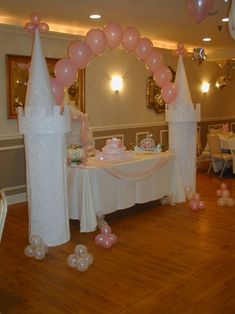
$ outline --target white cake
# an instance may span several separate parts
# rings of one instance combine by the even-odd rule
[[[103,147],[101,152],[97,157],[100,159],[110,161],[115,161],[132,159],[133,157],[131,152],[126,151],[126,147],[123,144],[120,138],[111,138],[111,139],[107,139],[106,142],[105,146]]]

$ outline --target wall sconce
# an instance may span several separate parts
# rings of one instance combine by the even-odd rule
[[[111,87],[114,92],[118,92],[122,89],[123,85],[123,81],[122,77],[118,76],[113,76],[111,82]]]
[[[201,86],[201,91],[205,94],[209,91],[210,87],[210,83],[206,82],[203,82]]]

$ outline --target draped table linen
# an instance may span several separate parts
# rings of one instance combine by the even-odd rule
[[[117,210],[128,208],[138,203],[143,203],[159,199],[167,195],[172,194],[176,202],[180,203],[185,201],[185,193],[182,179],[173,153],[169,152],[163,152],[165,153],[135,154],[134,160],[115,162],[110,162],[98,160],[94,158],[88,158],[87,164],[74,167],[68,167],[67,177],[68,181],[68,193],[69,215],[70,219],[78,219],[80,222],[80,232],[91,232],[95,230],[97,226],[96,215],[108,214]]]

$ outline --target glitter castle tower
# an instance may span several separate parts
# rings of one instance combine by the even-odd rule
[[[200,104],[196,104],[196,109],[192,102],[182,57],[181,54],[179,57],[175,82],[177,84],[179,92],[176,98],[168,107],[166,111],[166,121],[168,121],[169,141],[169,149],[176,154],[176,158],[185,187],[191,187],[194,193],[196,189],[196,152],[197,130],[197,121],[200,121]]]
[[[70,240],[70,236],[67,198],[66,155],[65,134],[70,131],[70,118],[68,109],[66,107],[63,115],[60,114],[60,108],[56,103],[52,93],[51,84],[46,62],[42,52],[40,37],[37,29],[35,33],[30,73],[24,110],[20,107],[18,112],[19,132],[24,135],[26,162],[27,195],[29,212],[29,236],[35,235],[39,235],[48,246],[54,246],[62,244]]]

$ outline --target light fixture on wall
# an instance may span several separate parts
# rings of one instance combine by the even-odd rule
[[[201,86],[201,90],[204,94],[208,93],[208,92],[210,88],[210,83],[206,82],[203,82]]]
[[[114,92],[118,92],[122,89],[123,85],[123,80],[121,76],[113,76],[111,82],[111,87]]]

